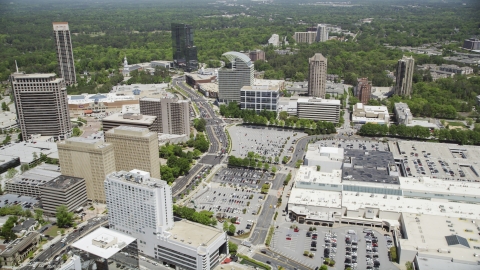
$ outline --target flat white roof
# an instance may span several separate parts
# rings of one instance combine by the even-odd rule
[[[342,203],[342,199],[341,192],[336,191],[316,190],[308,189],[293,187],[290,193],[289,202],[288,200],[290,210],[290,204],[295,205],[315,206],[319,206],[335,208],[341,208]]]
[[[84,236],[84,237],[72,244],[72,246],[100,257],[107,259],[114,255],[131,243],[137,239],[121,233],[101,227],[96,230]],[[92,244],[92,240],[97,239],[104,236],[117,239],[117,244],[114,245],[108,248],[102,248],[98,246]]]
[[[340,102],[340,100],[325,99],[317,98],[313,98],[309,97],[311,98],[298,98],[298,103],[318,103],[325,104],[338,105],[342,104]]]
[[[204,244],[208,246],[220,237],[224,237],[224,233],[222,230],[212,227],[203,225],[198,223],[194,223],[186,220],[182,220],[175,223],[173,227],[169,232],[172,235],[169,239],[169,241],[181,242],[182,244],[190,246],[196,248]]]
[[[439,193],[453,195],[466,196],[464,195],[475,196],[480,196],[480,182],[449,181],[427,177],[421,177],[417,178],[411,177],[400,177],[399,179],[402,190],[409,190],[421,192]]]
[[[41,153],[51,157],[58,156],[57,144],[54,142],[49,142],[39,141],[34,143],[32,142],[22,142],[9,144],[4,146],[0,148],[0,155],[14,157],[19,157],[22,164],[23,163],[29,163],[33,161],[33,153],[36,152],[39,158]]]
[[[317,166],[300,166],[300,168],[298,169],[294,179],[295,182],[305,182],[318,183],[341,184],[341,178],[342,170],[334,170],[331,172],[327,172],[317,171]]]
[[[102,123],[104,121],[117,122],[122,123],[141,124],[149,125],[153,124],[153,123],[157,117],[156,116],[142,115],[142,118],[138,120],[134,119],[124,119],[123,116],[124,113],[114,113],[102,119]]]
[[[480,246],[480,242],[478,242],[478,232],[477,227],[479,224],[480,220],[469,218],[461,219],[454,217],[447,217],[432,215],[419,215],[411,213],[403,213],[404,227],[408,239],[400,239],[402,250],[414,250],[418,251],[419,255],[435,255],[435,256],[452,258],[456,260],[477,262],[479,258],[472,256],[476,253],[479,253],[478,249],[474,249],[473,246]],[[467,240],[469,247],[459,244],[452,245],[448,243],[445,237],[455,235]],[[469,239],[476,239],[477,241],[473,241]]]

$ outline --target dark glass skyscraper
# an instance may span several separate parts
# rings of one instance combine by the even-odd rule
[[[172,23],[171,26],[172,39],[173,59],[175,67],[181,68],[187,71],[197,70],[198,66],[197,53],[197,49],[194,45],[193,36],[193,31],[192,26],[184,24]]]

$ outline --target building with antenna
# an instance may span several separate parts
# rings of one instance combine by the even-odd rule
[[[71,34],[69,28],[68,22],[53,22],[53,29],[54,33],[55,45],[57,55],[58,67],[58,75],[64,79],[67,85],[72,85],[76,83],[76,75],[74,63],[73,50],[71,40]]]
[[[105,182],[105,190],[109,219],[110,229],[120,232],[138,239],[138,252],[163,263],[168,264],[176,269],[195,269],[199,270],[216,268],[228,253],[228,238],[225,232],[216,228],[202,225],[184,220],[174,222],[173,213],[173,204],[171,188],[165,181],[151,177],[149,173],[134,169],[129,172],[125,171],[120,171],[107,175]]]

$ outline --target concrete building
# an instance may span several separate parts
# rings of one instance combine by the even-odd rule
[[[30,252],[36,250],[41,241],[40,240],[40,234],[37,232],[30,232],[22,237],[14,240],[7,244],[5,248],[0,254],[0,260],[2,265],[9,266],[19,266],[28,256]]]
[[[451,65],[443,64],[437,68],[441,71],[450,72],[461,75],[466,75],[473,74],[473,68],[469,67],[460,67],[456,65]]]
[[[58,73],[60,77],[64,79],[65,83],[68,85],[72,85],[76,83],[76,75],[74,63],[73,50],[71,40],[71,36],[69,28],[68,22],[53,22],[53,28],[55,44],[56,51],[57,55],[58,67]]]
[[[61,171],[63,175],[73,176],[85,179],[87,196],[89,200],[104,203],[105,201],[105,196],[103,186],[103,182],[106,175],[115,171],[116,171],[115,162],[114,146],[110,143],[106,143],[101,140],[96,140],[78,137],[74,137],[65,141],[58,143],[58,153],[61,166]]]
[[[45,74],[29,74],[15,73],[10,76],[13,92],[17,114],[18,123],[22,133],[23,140],[28,140],[34,135],[40,134],[43,136],[51,136],[58,140],[66,139],[72,135],[72,127],[68,110],[66,85],[64,79],[58,78],[53,73]]]
[[[122,126],[111,129],[105,133],[105,141],[112,144],[114,148],[116,170],[122,170],[129,171],[135,169],[137,169],[149,172],[154,178],[160,178],[160,164],[158,150],[158,134],[154,132],[150,132],[148,129],[128,126]]]
[[[212,98],[217,99],[218,97],[219,87],[217,83],[203,83],[199,84],[199,90],[204,96],[208,98]]]
[[[83,237],[71,245],[71,251],[74,255],[76,257],[80,258],[80,261],[73,264],[68,270],[95,269],[139,269],[138,244],[138,240],[132,237],[122,233],[102,227],[99,228]]]
[[[340,100],[313,99],[305,98],[299,98],[297,104],[297,114],[298,118],[305,119],[309,119],[319,121],[325,121],[334,123],[338,123],[340,118],[340,107],[341,105]]]
[[[293,37],[296,43],[304,43],[311,44],[315,42],[316,41],[317,33],[316,31],[310,31],[308,32],[295,32],[294,36]]]
[[[173,223],[173,204],[170,186],[164,181],[151,177],[147,172],[133,170],[129,172],[122,171],[111,174],[105,179],[105,191],[107,195],[107,206],[109,210],[109,223],[111,229],[138,238],[138,251],[161,262],[170,264],[177,269],[194,269],[199,270],[216,268],[228,253],[228,239],[224,231],[184,220]]]
[[[414,58],[412,57],[403,56],[403,58],[398,61],[396,72],[395,77],[396,75],[396,84],[394,93],[397,95],[406,96],[410,96],[412,92],[412,83],[414,68],[415,67],[414,62]]]
[[[357,103],[357,104],[353,106],[352,118],[352,122],[356,124],[360,124],[373,123],[384,125],[389,125],[389,119],[390,117],[388,112],[388,108],[385,106],[366,106],[361,103]]]
[[[407,104],[405,103],[399,102],[401,103],[395,103],[394,106],[394,111],[397,123],[400,125],[405,125],[410,124],[413,120],[413,116]]]
[[[178,68],[182,68],[188,72],[198,69],[197,48],[194,44],[193,26],[189,25],[177,23],[172,23],[171,26],[172,41],[173,59],[174,66]]]
[[[471,38],[469,39],[465,39],[463,44],[463,48],[469,50],[480,50],[480,41],[479,39]]]
[[[156,126],[151,126],[150,130],[155,132],[180,135],[186,134],[187,138],[190,134],[190,120],[189,116],[190,100],[180,100],[177,98],[166,98],[162,99],[150,98],[143,98],[139,100],[140,106],[140,112],[145,115],[151,115],[156,117]]]
[[[265,60],[265,52],[261,50],[253,50],[255,51],[250,51],[247,53],[245,53],[251,60],[252,61],[254,62],[258,60]]]
[[[219,101],[223,103],[228,103],[234,101],[240,104],[240,91],[242,87],[247,86],[252,86],[254,83],[254,65],[250,59],[245,55],[241,53],[237,52],[228,52],[223,54],[232,64],[232,68],[230,69],[224,68],[218,71],[218,75],[219,97]]]
[[[312,58],[309,58],[309,66],[308,89],[308,95],[314,97],[325,98],[326,90],[327,63],[327,59],[320,53],[316,53]]]
[[[82,206],[86,205],[87,201],[87,194],[85,180],[82,178],[62,175],[46,183],[40,187],[40,192],[41,204],[45,214],[55,216],[57,207],[61,205],[67,205],[68,211],[72,212]]]
[[[271,34],[273,35],[269,38],[268,43],[268,45],[272,45],[272,46],[276,47],[280,46],[280,42],[279,35],[277,34]]]
[[[326,172],[331,172],[334,170],[341,170],[343,159],[344,161],[344,153],[342,148],[334,147],[325,147],[318,144],[309,144],[307,151],[304,158],[304,165],[309,166],[321,166],[319,171]]]
[[[41,194],[40,191],[40,187],[58,177],[62,174],[58,171],[54,171],[40,168],[37,167],[27,171],[10,179],[5,182],[5,189],[6,193],[10,193],[24,196],[28,196],[36,198],[40,198]]]
[[[53,159],[58,159],[57,143],[53,142],[38,141],[34,139],[32,141],[28,142],[19,143],[6,145],[0,148],[0,157],[6,161],[4,169],[10,166],[16,167],[17,161],[14,159],[19,159],[20,164],[27,164],[31,165],[40,159],[40,155],[42,154]],[[36,156],[33,154],[36,153]]]
[[[217,77],[216,75],[212,74],[206,74],[206,75],[191,73],[185,73],[185,75],[186,83],[195,89],[199,89],[199,84],[206,83],[213,83],[216,81]]]
[[[367,105],[367,104],[370,99],[372,86],[371,81],[368,81],[368,78],[361,78],[356,80],[358,81],[356,88],[355,86],[355,96],[359,99],[362,104]]]
[[[317,28],[316,37],[315,41],[318,42],[324,42],[328,40],[328,33],[327,26],[323,24],[318,24]]]
[[[261,85],[259,86],[255,85],[253,86],[245,86],[241,88],[241,95],[240,108],[243,109],[255,110],[258,112],[265,110],[270,111],[277,111],[279,100],[279,86],[269,86]]]
[[[158,127],[158,121],[156,116],[148,115],[144,115],[137,113],[114,113],[102,119],[102,128],[103,132],[107,132],[111,129],[121,126],[128,126],[142,128],[146,128],[152,131],[157,131]]]

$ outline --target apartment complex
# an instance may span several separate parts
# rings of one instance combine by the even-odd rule
[[[479,39],[472,38],[464,40],[463,47],[464,49],[471,50],[480,50],[480,41]]]
[[[218,95],[220,102],[227,103],[234,101],[240,104],[240,91],[243,86],[252,86],[254,82],[254,65],[248,56],[242,53],[236,52],[229,52],[222,54],[232,63],[232,69],[224,68],[218,71],[218,79],[219,93]]]
[[[68,22],[53,22],[53,28],[55,44],[56,51],[57,55],[58,67],[58,73],[60,77],[62,77],[67,85],[72,85],[76,83],[76,75],[74,63],[73,50],[71,40],[71,36],[69,28]]]
[[[108,175],[105,181],[105,192],[107,196],[107,206],[109,210],[109,224],[111,229],[138,239],[138,248],[139,252],[155,259],[160,262],[175,265],[175,269],[193,269],[197,270],[212,269],[228,254],[228,239],[225,233],[218,229],[183,220],[178,222],[173,222],[173,206],[171,188],[165,181],[150,177],[149,173],[135,169],[129,172],[121,171]]]
[[[148,128],[149,130],[156,131],[158,128],[158,120],[156,116],[150,115],[145,115],[137,113],[114,113],[102,119],[102,128],[103,132],[107,132],[107,131],[116,127],[123,126],[129,126],[141,128]]]
[[[355,88],[355,95],[360,101],[362,103],[366,106],[367,104],[370,99],[372,86],[371,81],[368,81],[368,78],[359,78],[361,79],[357,79],[357,85]]]
[[[317,33],[316,31],[309,31],[307,32],[295,32],[294,37],[293,37],[296,43],[304,43],[311,44],[315,42],[316,41]]]
[[[72,135],[72,127],[69,116],[66,86],[64,79],[58,78],[53,73],[45,74],[29,74],[15,73],[10,76],[17,114],[18,124],[22,133],[23,140],[28,140],[34,135],[51,136],[58,140],[66,139]]]
[[[245,86],[241,88],[241,97],[240,108],[243,109],[255,110],[258,112],[265,110],[272,111],[277,111],[279,99],[279,85],[255,85],[253,86]]]
[[[95,140],[77,137],[73,137],[65,141],[60,142],[57,144],[59,160],[61,165],[61,171],[63,175],[66,175],[78,177],[85,179],[88,200],[104,203],[105,199],[103,184],[106,175],[115,171],[116,171],[114,149],[113,144],[103,142],[103,140]]]
[[[316,37],[315,41],[318,42],[324,42],[328,40],[328,33],[327,26],[323,24],[318,24],[317,28]]]
[[[194,46],[194,39],[192,26],[190,25],[176,23],[172,23],[171,26],[172,39],[173,59],[174,66],[178,68],[182,68],[186,71],[190,72],[190,71],[198,69],[197,50],[196,46]]]
[[[297,104],[297,114],[298,118],[305,119],[309,119],[319,121],[325,121],[334,123],[338,123],[340,118],[340,100],[329,100],[316,98],[312,99],[306,98],[299,98]]]
[[[398,61],[396,72],[395,77],[396,75],[396,84],[394,92],[397,95],[410,96],[412,92],[412,83],[414,67],[414,58],[412,57],[403,56],[403,58]]]
[[[327,59],[320,53],[316,53],[313,57],[309,58],[309,67],[308,90],[308,96],[314,97],[325,98],[326,90],[327,65]]]
[[[156,126],[152,126],[149,130],[162,133],[181,135],[185,134],[188,138],[190,135],[190,121],[189,116],[190,100],[180,100],[177,98],[141,98],[139,101],[140,107],[140,111],[142,114],[154,116],[156,117]]]
[[[160,164],[158,150],[158,134],[155,132],[150,132],[147,128],[142,128],[126,126],[120,126],[110,130],[105,133],[105,141],[113,145],[115,158],[115,166],[116,170],[122,170],[129,171],[135,169],[149,172],[154,178],[160,178]]]
[[[62,175],[58,177],[40,187],[41,195],[40,195],[42,207],[46,215],[55,215],[57,207],[64,205],[72,212],[82,206],[86,205],[87,201],[87,195],[85,181],[83,178]]]

